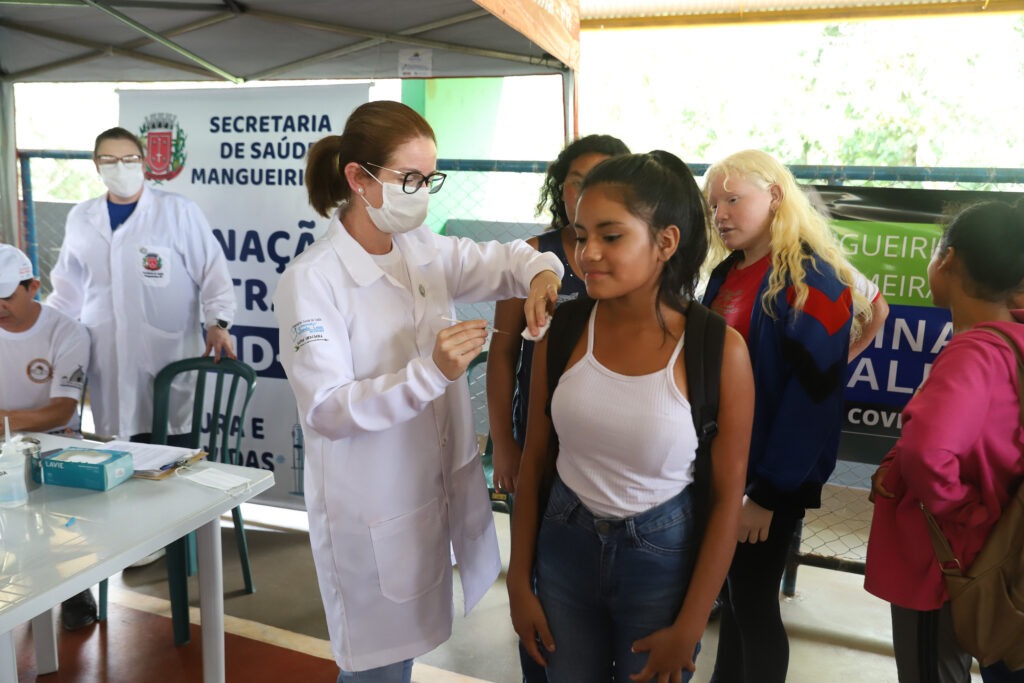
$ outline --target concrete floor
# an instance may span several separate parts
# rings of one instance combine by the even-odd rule
[[[790,636],[791,660],[788,680],[793,683],[850,682],[896,683],[897,679],[892,652],[888,605],[864,592],[860,575],[807,567],[800,567],[796,597],[782,601],[782,612]],[[453,636],[447,643],[416,661],[431,667],[494,683],[520,683],[515,637],[508,615],[508,605],[502,575],[470,615],[462,618],[460,587],[456,584],[456,616]],[[244,510],[247,522],[272,524],[304,530],[305,513],[249,504]],[[709,678],[717,645],[717,625],[711,624],[706,632],[694,682],[705,683]],[[508,559],[509,539],[508,515],[496,514],[496,523],[505,567]]]
[[[782,614],[790,637],[791,653],[788,681],[792,683],[847,682],[897,683],[888,605],[863,591],[860,575],[801,566],[794,598],[782,598]],[[276,639],[295,640],[295,648],[330,658],[322,609],[317,598],[310,554],[304,535],[308,530],[305,512],[246,503],[242,508],[247,523],[285,532],[285,538],[272,541],[272,558],[253,556],[252,562],[259,592],[249,597],[226,589],[226,611],[240,611],[241,632],[251,636],[249,629],[268,625],[276,630]],[[417,659],[413,683],[451,683],[476,679],[493,683],[519,683],[521,679],[514,631],[509,618],[503,573],[470,615],[462,617],[461,586],[456,582],[454,637],[439,648]],[[802,550],[862,560],[870,511],[864,490],[850,487],[863,486],[873,467],[844,464],[842,486],[831,488],[824,510],[808,512]],[[112,591],[123,590],[126,602],[133,604],[148,597],[140,593],[166,592],[162,568],[152,568],[152,582],[147,588],[144,575],[126,585],[116,576],[111,582]],[[705,633],[693,683],[705,683],[710,676],[717,645],[717,624],[711,623]],[[509,552],[509,517],[503,513],[494,515],[505,569]],[[225,537],[225,583],[230,587],[237,562],[232,546]],[[267,575],[268,563],[277,566],[287,578],[276,583]],[[295,585],[309,586],[301,602],[296,598]],[[981,682],[976,663],[972,680]]]

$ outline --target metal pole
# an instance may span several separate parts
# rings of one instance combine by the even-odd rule
[[[566,146],[578,137],[578,121],[576,109],[576,83],[575,74],[572,69],[568,69],[562,73],[563,95],[564,135]]]
[[[36,232],[34,204],[32,192],[30,161],[30,157],[22,155],[19,159],[21,170],[22,194],[24,210],[24,219],[25,227],[24,231],[25,241],[22,247],[31,262],[33,271],[38,278],[39,273],[38,252],[38,240]]]
[[[19,224],[18,201],[15,123],[14,92],[13,82],[0,80],[0,242],[18,245]]]
[[[81,0],[82,3],[100,11],[133,28],[144,35],[197,64],[231,82],[239,84],[245,80],[218,67],[207,60],[168,39],[159,33],[134,20],[113,8],[93,0]]]

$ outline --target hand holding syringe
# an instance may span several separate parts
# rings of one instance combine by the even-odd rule
[[[489,332],[504,334],[511,334],[497,329],[491,326],[488,326],[483,329]],[[440,318],[444,321],[456,324],[463,322],[457,319],[443,316]]]

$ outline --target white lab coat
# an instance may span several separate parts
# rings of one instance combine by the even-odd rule
[[[51,273],[53,291],[47,303],[87,326],[91,339],[88,389],[97,433],[126,437],[151,431],[154,375],[172,361],[201,355],[205,347],[200,328],[201,320],[234,320],[235,298],[225,256],[199,207],[186,197],[145,187],[133,213],[115,232],[111,230],[105,195],[76,205],[69,214],[59,258]],[[170,409],[170,434],[189,431],[193,383],[176,383],[172,390]]]
[[[449,547],[454,548],[468,612],[482,596],[501,570],[497,540],[474,430],[466,377],[449,382],[431,359],[437,334],[454,314],[453,301],[472,302],[527,296],[531,279],[544,270],[563,272],[557,257],[536,252],[523,241],[503,244],[434,235],[426,226],[393,237],[409,270],[411,291],[384,273],[335,216],[326,235],[291,264],[281,278],[273,301],[280,331],[280,359],[295,394],[305,438],[305,495],[313,553],[335,658],[343,670],[360,671],[419,656],[448,639],[452,626],[452,569]]]

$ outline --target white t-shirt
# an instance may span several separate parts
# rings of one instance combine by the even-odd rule
[[[88,333],[82,325],[47,305],[42,305],[39,318],[29,330],[16,333],[0,329],[0,404],[3,410],[31,410],[46,406],[52,398],[65,398],[81,399],[89,359],[90,341]],[[64,428],[52,431],[80,430],[78,411]]]
[[[859,291],[870,303],[874,303],[880,291],[876,283],[866,277],[858,269],[851,267],[853,274],[853,287]]]

